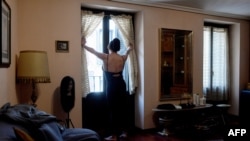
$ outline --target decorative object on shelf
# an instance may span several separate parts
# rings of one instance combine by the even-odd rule
[[[246,89],[249,90],[250,90],[250,83],[247,83],[247,85]]]
[[[11,40],[10,42],[11,34],[10,36],[11,32],[11,11],[10,7],[6,1],[5,0],[1,0],[1,7],[2,11],[1,22],[1,33],[2,31],[1,39],[1,43],[0,50],[1,48],[0,59],[0,67],[9,67],[11,63]]]
[[[48,61],[47,54],[45,51],[39,51],[27,50],[25,51],[21,51],[20,54],[18,61],[17,72],[17,82],[20,83],[27,83],[32,84],[32,96],[31,94],[32,105],[36,107],[35,101],[36,102],[38,97],[38,93],[36,91],[36,84],[39,83],[50,83],[50,78]]]
[[[69,41],[61,41],[57,40],[56,43],[56,52],[65,52],[63,53],[69,52]]]

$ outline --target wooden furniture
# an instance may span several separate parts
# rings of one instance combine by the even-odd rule
[[[183,131],[187,132],[193,130],[207,130],[213,126],[217,125],[216,121],[217,122],[219,120],[215,120],[216,122],[213,122],[215,117],[214,114],[213,105],[211,104],[205,104],[207,105],[200,106],[196,106],[192,108],[178,109],[172,109],[174,108],[168,109],[162,109],[156,108],[151,110],[154,112],[153,118],[157,128],[158,127],[163,128],[163,130],[159,133],[162,135],[168,135],[173,133],[177,131]]]
[[[221,118],[223,125],[226,125],[225,115],[226,117],[228,113],[227,113],[229,108],[232,106],[229,104],[217,104],[216,106],[219,112],[219,114]]]
[[[191,111],[202,110],[210,108],[214,105],[211,104],[208,104],[204,105],[196,106],[192,108],[188,108],[180,109],[182,108],[178,109],[179,108],[173,109],[156,109],[158,108],[152,109],[152,111],[157,112],[174,113],[172,112],[176,113],[174,112],[180,112]]]
[[[173,29],[167,29],[163,28],[161,29],[160,30],[160,85],[160,100],[166,100],[166,98],[177,97],[184,93],[191,93],[192,91],[192,70],[191,72],[192,64],[191,54],[192,42],[192,31],[179,30]]]

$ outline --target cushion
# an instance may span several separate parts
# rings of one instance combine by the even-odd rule
[[[39,135],[37,134],[42,135],[38,138],[36,137],[37,139],[35,140],[44,141],[63,141],[62,135],[61,133],[61,129],[60,131],[58,123],[54,122],[49,122],[51,123],[47,123],[40,126],[42,127],[39,127],[37,132],[33,134]]]
[[[101,141],[101,140],[98,134],[94,131],[89,129],[83,128],[68,128],[67,130],[63,131],[62,135],[64,140],[65,141]]]
[[[18,127],[22,128],[19,126],[15,126],[17,125],[12,122],[4,121],[4,117],[3,119],[0,115],[0,141],[4,141],[8,140],[15,141],[17,140],[17,138],[14,132],[13,127],[17,127],[20,128]]]
[[[13,127],[13,129],[17,138],[21,141],[35,141],[30,135],[23,130],[19,128]]]

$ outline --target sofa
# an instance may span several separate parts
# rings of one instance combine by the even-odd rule
[[[99,134],[94,131],[90,129],[84,128],[67,128],[58,122],[57,118],[54,116],[38,109],[32,105],[24,104],[11,105],[10,103],[5,103],[0,109],[0,141],[100,141]]]

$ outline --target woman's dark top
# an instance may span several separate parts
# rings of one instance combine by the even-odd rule
[[[113,96],[115,98],[118,96],[126,93],[126,85],[124,80],[123,77],[122,72],[124,71],[116,72],[109,72],[108,70],[104,70],[104,72],[106,83],[107,84],[106,87],[106,93],[108,97],[108,100],[112,100]],[[106,68],[108,69],[108,60],[109,54],[107,57],[107,64]],[[124,60],[123,56],[122,59]]]

